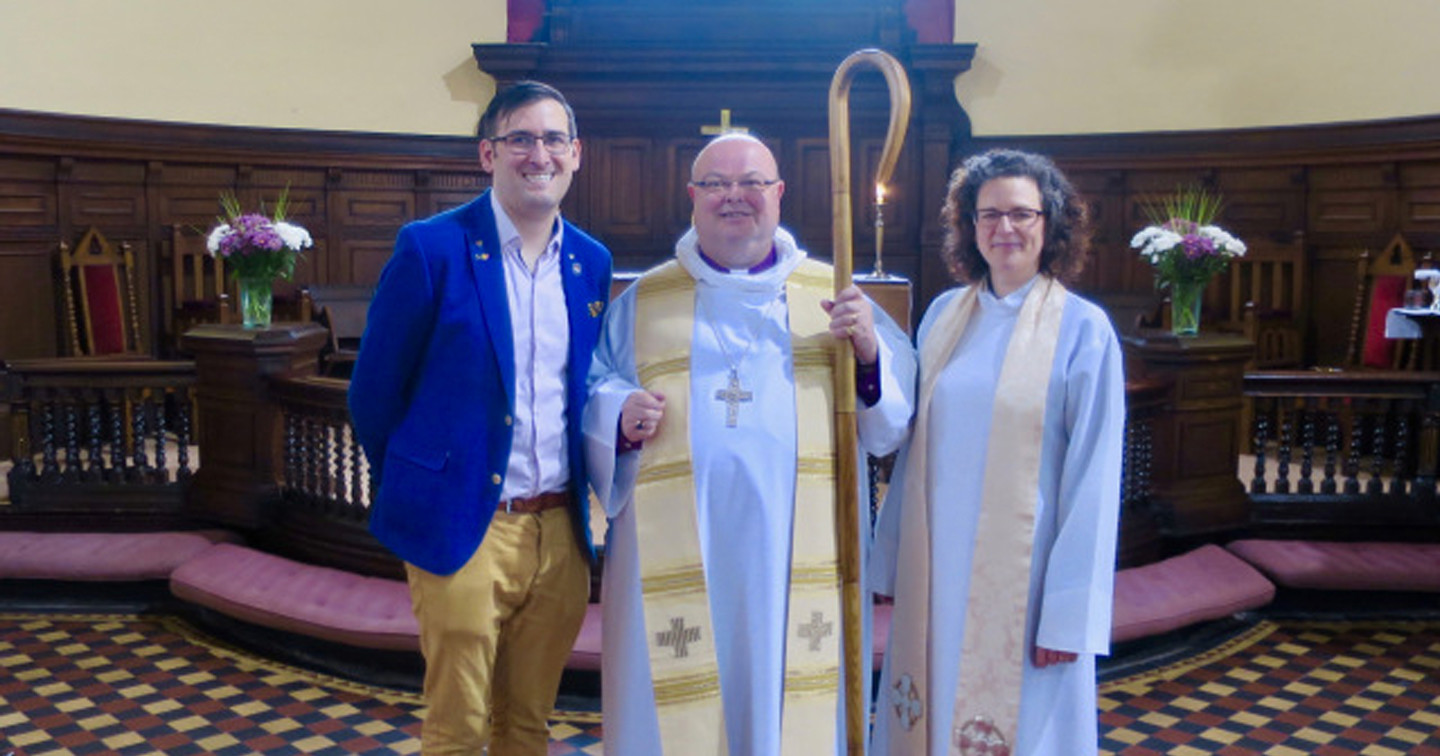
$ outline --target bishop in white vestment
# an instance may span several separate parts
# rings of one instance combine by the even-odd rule
[[[864,450],[877,455],[893,452],[903,439],[913,405],[914,351],[895,323],[855,292],[823,306],[809,295],[830,269],[812,261],[778,225],[779,182],[770,152],[750,137],[721,137],[698,156],[690,190],[696,205],[696,226],[677,243],[676,260],[649,274],[612,303],[596,353],[584,426],[592,481],[610,519],[602,590],[604,648],[602,678],[606,754],[727,754],[753,756],[831,752],[844,741],[838,660],[841,624],[834,600],[833,516],[813,508],[813,479],[834,473],[812,454],[809,425],[829,429],[830,418],[815,416],[813,396],[828,392],[805,375],[830,372],[813,347],[862,330],[878,369],[875,403],[857,402],[858,433]],[[649,481],[684,483],[655,507],[681,524],[665,532],[648,531],[635,493]],[[698,569],[642,578],[645,550],[682,553],[675,544],[694,537]],[[709,645],[716,674],[690,673],[661,682],[651,660],[685,664]],[[830,549],[828,578],[817,581],[799,553],[812,532]],[[700,620],[647,616],[647,602],[667,590]],[[797,650],[821,652],[833,661],[806,685],[795,685]],[[824,695],[823,725],[806,729],[790,718],[809,692]],[[644,459],[662,443],[681,449],[679,461],[644,473]],[[684,350],[680,359],[647,360],[647,341],[674,339]],[[683,375],[668,395],[652,397],[650,375]],[[829,582],[829,599],[797,609],[797,602],[810,600],[803,586]],[[647,298],[659,298],[675,306],[646,309]],[[684,438],[664,440],[666,429],[685,429]],[[684,585],[701,598],[686,604]],[[671,715],[672,703],[690,714]],[[683,333],[662,334],[676,323]]]

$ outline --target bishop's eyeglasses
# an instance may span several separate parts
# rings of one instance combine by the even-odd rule
[[[982,209],[975,212],[973,218],[976,225],[981,228],[992,229],[998,226],[1002,219],[1008,218],[1013,229],[1025,229],[1034,225],[1044,214],[1043,210],[1022,207],[1006,211],[995,209]]]
[[[779,179],[764,179],[756,177],[749,177],[737,180],[728,180],[713,177],[689,182],[689,185],[706,194],[716,195],[728,192],[735,186],[743,193],[752,194],[758,194],[779,183]]]
[[[537,143],[542,144],[547,152],[553,156],[562,156],[568,153],[574,140],[572,136],[564,132],[550,131],[543,134],[537,134],[521,131],[516,131],[508,134],[489,138],[490,142],[504,145],[512,155],[520,156],[529,155],[534,149]]]

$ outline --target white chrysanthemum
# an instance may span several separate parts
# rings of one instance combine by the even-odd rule
[[[217,225],[210,233],[207,238],[207,250],[213,255],[219,254],[220,245],[224,238],[235,232],[229,225]]]
[[[1201,227],[1198,232],[1213,239],[1217,247],[1222,248],[1228,256],[1237,257],[1242,256],[1246,253],[1247,249],[1244,243],[1219,227],[1211,225]]]
[[[307,230],[299,226],[282,221],[274,224],[274,230],[288,249],[298,252],[313,245],[312,239]]]
[[[1181,244],[1183,239],[1180,235],[1172,231],[1156,226],[1150,226],[1143,229],[1134,236],[1131,243],[1132,247],[1140,249],[1141,253],[1153,262],[1164,252]]]

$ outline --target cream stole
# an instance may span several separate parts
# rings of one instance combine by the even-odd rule
[[[1041,276],[1026,295],[1005,354],[995,396],[973,560],[952,732],[949,745],[930,744],[926,714],[935,697],[928,680],[931,534],[929,529],[928,446],[931,401],[936,383],[978,305],[978,286],[969,287],[938,315],[920,352],[922,382],[906,468],[896,595],[897,634],[892,643],[891,688],[883,693],[884,715],[896,717],[891,726],[890,754],[1014,753],[1024,661],[1028,591],[1046,397],[1067,291],[1059,282]],[[1008,750],[982,750],[1004,745]]]
[[[646,631],[663,754],[728,754],[712,624],[698,534],[690,438],[690,357],[696,293],[695,279],[672,260],[643,275],[637,285],[635,358],[641,386],[666,395],[666,416],[659,433],[643,446],[634,499]],[[806,260],[786,279],[786,288],[796,400],[798,454],[786,645],[782,754],[834,753],[841,650],[839,580],[834,528],[835,451],[833,447],[832,355],[834,346],[820,301],[831,294],[831,272],[827,265]]]

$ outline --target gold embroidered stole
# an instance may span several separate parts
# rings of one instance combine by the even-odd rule
[[[1055,280],[1042,276],[1025,297],[1007,348],[996,390],[971,572],[959,682],[954,707],[954,722],[948,747],[929,743],[928,707],[936,701],[928,681],[931,537],[929,521],[928,439],[931,401],[938,376],[951,357],[978,304],[978,287],[970,287],[938,314],[920,354],[922,380],[914,430],[907,458],[896,593],[897,636],[892,644],[891,688],[883,693],[884,715],[891,716],[890,754],[952,753],[999,753],[980,749],[1002,741],[1012,753],[1016,735],[1025,649],[1025,625],[1046,396],[1067,290]]]
[[[643,446],[634,499],[646,631],[663,754],[728,754],[711,617],[700,546],[690,440],[690,352],[694,328],[695,280],[673,260],[644,274],[637,285],[635,358],[642,387],[666,395],[666,416],[659,433]],[[840,651],[838,563],[836,559],[833,506],[835,460],[831,367],[833,342],[820,301],[831,293],[829,266],[805,260],[787,279],[786,288],[796,400],[798,454],[786,642],[782,754],[833,753],[838,699]]]

